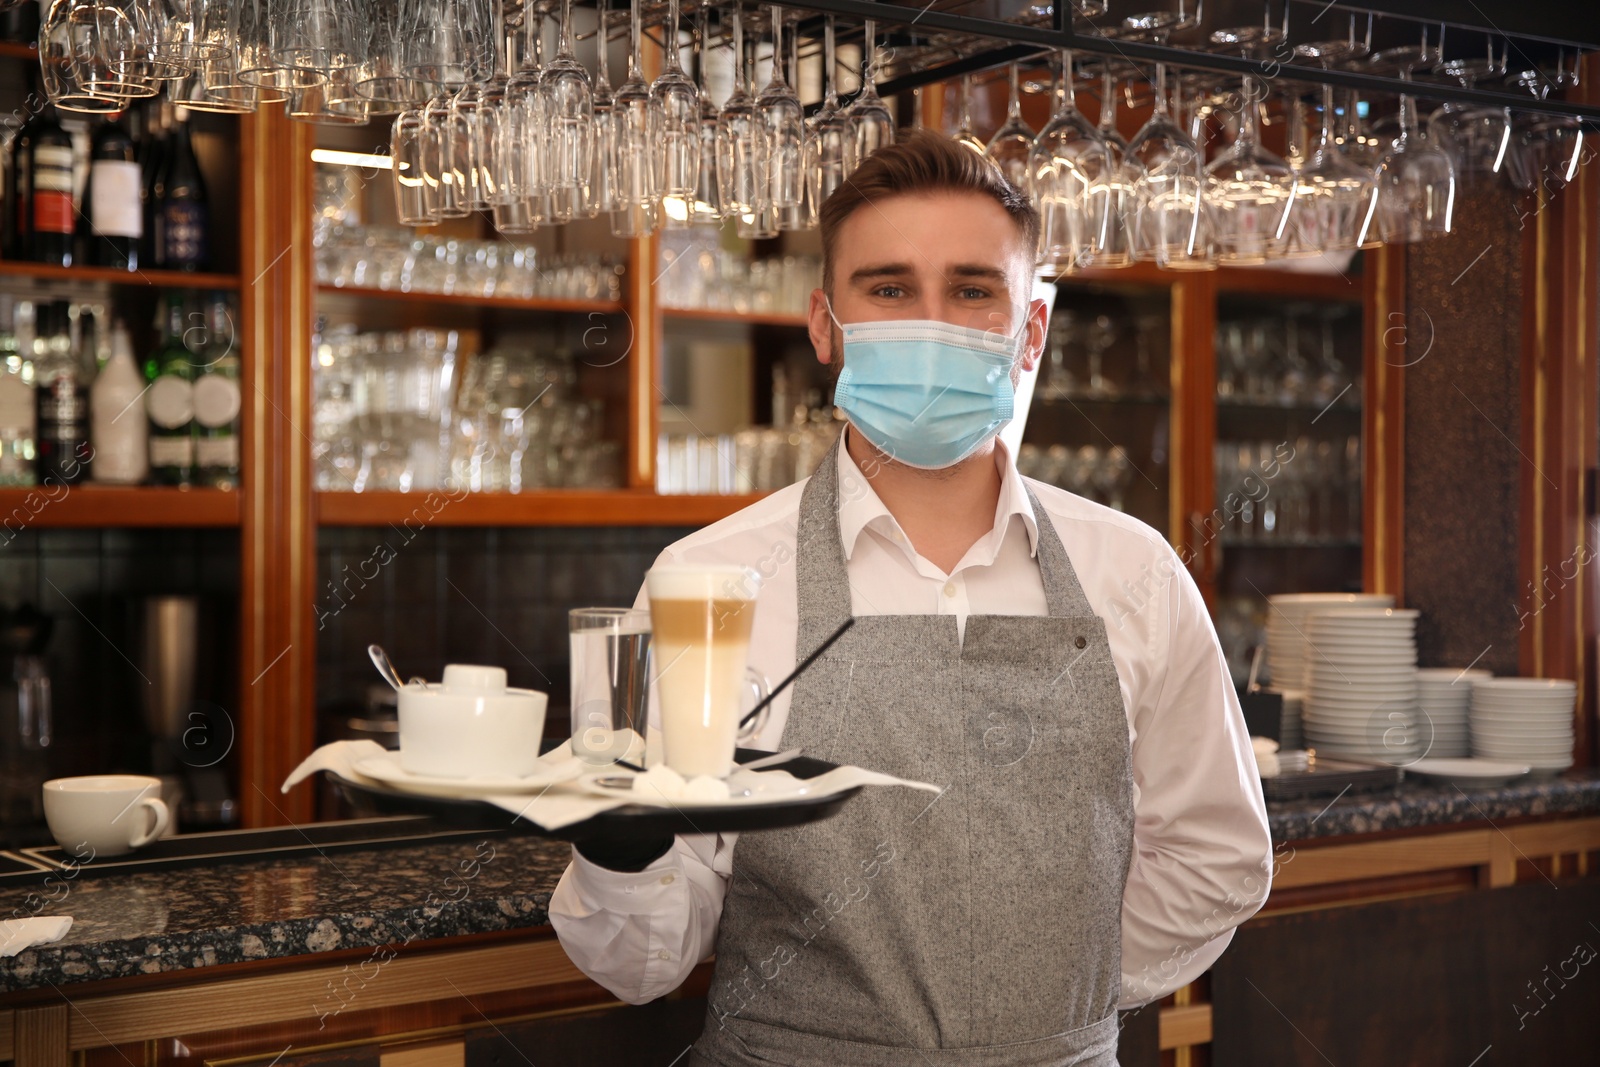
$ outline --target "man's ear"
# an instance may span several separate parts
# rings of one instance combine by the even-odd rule
[[[819,290],[811,290],[811,308],[806,310],[806,331],[811,337],[811,347],[816,350],[816,363],[834,363],[834,317],[827,312],[827,294]]]
[[[1024,333],[1024,345],[1022,353],[1022,369],[1027,372],[1033,371],[1040,361],[1046,341],[1050,308],[1046,301],[1036,298],[1029,304],[1027,323]]]
[[[826,294],[821,288],[812,290],[808,312],[808,335],[813,345],[819,362],[825,365],[832,363],[835,359],[833,322],[828,307]]]

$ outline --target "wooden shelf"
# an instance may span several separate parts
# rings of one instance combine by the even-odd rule
[[[30,43],[6,41],[0,41],[0,57],[37,61],[38,55],[36,45]]]
[[[0,539],[29,528],[165,527],[180,528],[214,528],[237,527],[241,520],[240,494],[233,490],[103,486],[90,483],[72,486],[58,485],[0,489],[0,526],[6,532]]]
[[[1363,293],[1360,274],[1315,274],[1273,269],[1230,267],[1220,267],[1214,273],[1217,289],[1222,293],[1328,300],[1362,301]],[[1163,270],[1152,263],[1139,262],[1123,268],[1092,268],[1075,271],[1056,279],[1059,285],[1087,284],[1117,286],[1166,287],[1181,279],[1195,277],[1197,272],[1180,272]]]
[[[80,283],[101,283],[129,287],[148,286],[152,287],[238,290],[240,283],[237,275],[159,270],[126,271],[113,268],[89,266],[65,267],[18,261],[0,261],[0,277],[18,277],[46,281],[60,281]]]
[[[552,490],[518,494],[482,493],[450,496],[443,492],[318,492],[316,508],[318,524],[324,526],[410,525],[414,530],[432,526],[480,527],[491,526],[703,526],[724,518],[760,499],[762,495],[660,495],[648,490]]]
[[[526,298],[469,294],[390,290],[319,283],[317,287],[320,294],[341,296],[353,298],[390,300],[439,305],[513,309],[536,312],[621,314],[625,310],[621,302],[596,300],[540,297]]]
[[[662,307],[663,315],[670,319],[722,322],[802,328],[809,324],[806,316],[787,313],[744,312],[704,309]]]

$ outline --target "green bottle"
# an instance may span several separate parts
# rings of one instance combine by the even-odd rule
[[[173,293],[167,296],[166,316],[162,342],[145,363],[145,378],[150,384],[146,397],[146,406],[150,423],[149,440],[150,481],[158,485],[189,486],[195,480],[194,383],[198,366],[203,362],[203,355],[192,352],[185,342],[185,300],[181,294]]]
[[[195,454],[199,484],[228,490],[237,487],[239,470],[239,416],[241,408],[240,365],[229,302],[224,294],[216,293],[211,296],[204,335],[203,357],[194,384]]]

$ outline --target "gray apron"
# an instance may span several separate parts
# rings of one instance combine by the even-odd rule
[[[1045,617],[970,615],[961,642],[953,615],[865,616],[797,682],[781,745],[803,747],[807,754],[944,786],[941,795],[892,787],[867,789],[832,819],[789,830],[740,835],[721,918],[705,1030],[690,1054],[690,1067],[774,1064],[826,1067],[1116,1067],[1122,895],[1131,856],[1134,817],[1128,725],[1103,620],[1093,614],[1059,537],[1030,490],[1038,528],[1038,560],[1050,614]],[[810,653],[853,612],[838,517],[838,459],[830,451],[802,493],[797,542],[798,658]]]

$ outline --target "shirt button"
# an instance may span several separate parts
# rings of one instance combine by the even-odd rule
[[[657,953],[657,957],[662,960],[671,960],[672,954],[667,950],[662,950]]]
[[[953,598],[956,594],[956,588],[954,582],[947,582],[943,589],[944,595],[948,598]]]
[[[667,873],[660,878],[660,885],[671,885],[675,880],[675,875],[672,873]]]
[[[1074,644],[1077,649],[1082,649],[1086,647],[1086,640],[1082,635],[1075,638]]]

